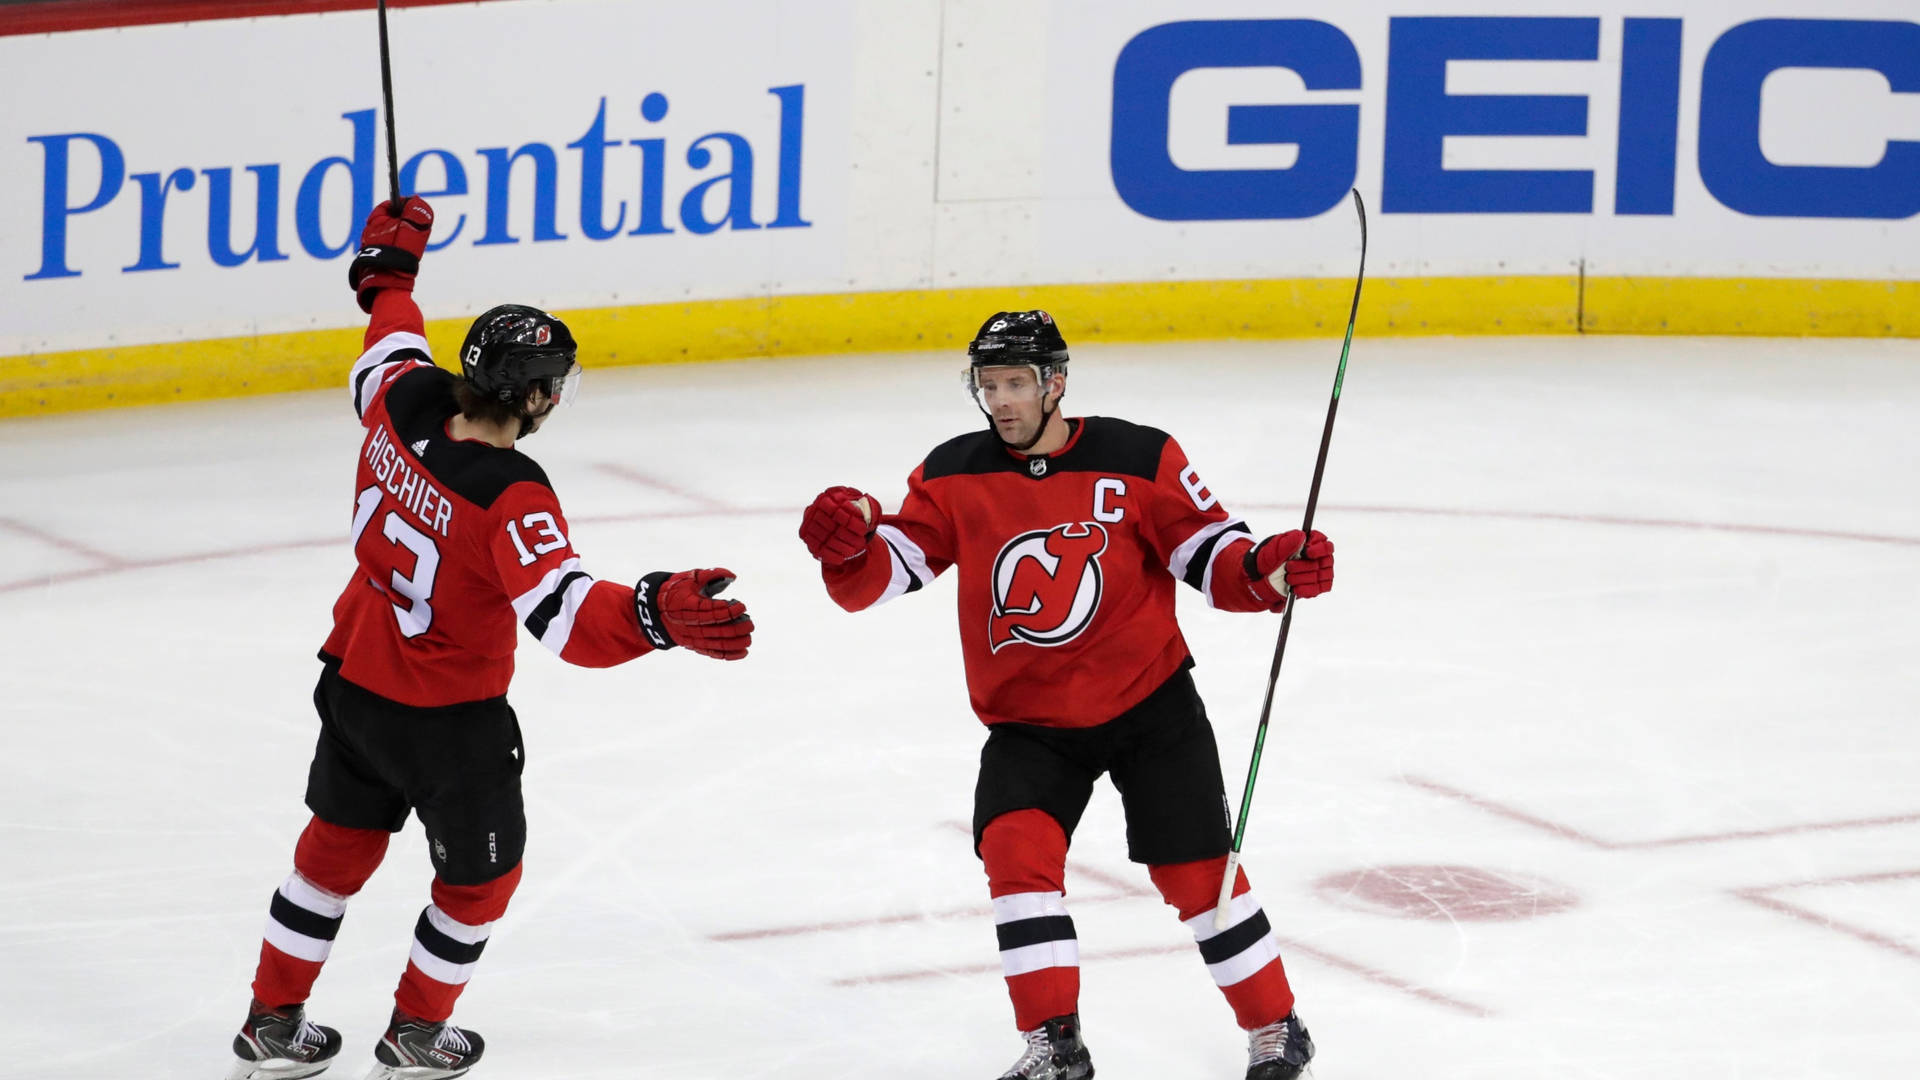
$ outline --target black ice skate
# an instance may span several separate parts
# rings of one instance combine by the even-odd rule
[[[1020,1058],[1001,1076],[1000,1080],[1091,1080],[1094,1074],[1089,1052],[1082,1041],[1077,1013],[1071,1013],[1045,1021],[1040,1028],[1022,1033],[1028,1046]]]
[[[337,1030],[309,1023],[305,1017],[303,1004],[272,1009],[255,1000],[250,1003],[248,1017],[233,1042],[233,1050],[238,1060],[228,1075],[228,1080],[297,1080],[323,1072],[341,1048],[341,1039]]]
[[[367,1075],[366,1080],[447,1080],[465,1075],[480,1059],[484,1050],[484,1041],[476,1032],[456,1027],[447,1021],[431,1022],[407,1016],[395,1009],[387,1030],[375,1048],[376,1065]]]
[[[1249,1064],[1246,1080],[1296,1080],[1312,1059],[1315,1049],[1308,1032],[1294,1013],[1290,1012],[1284,1019],[1249,1032]]]

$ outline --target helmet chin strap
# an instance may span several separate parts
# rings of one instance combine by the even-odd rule
[[[1046,397],[1042,396],[1042,416],[1033,436],[1021,443],[1013,443],[1001,436],[1001,440],[1006,447],[1017,452],[1025,453],[1043,437],[1053,416],[1058,414],[1059,399],[1064,397],[1064,392],[1055,401],[1055,408],[1051,410],[1047,409]],[[989,427],[998,437],[998,430],[990,413],[982,406],[981,411],[989,421]]]
[[[530,413],[522,413],[520,427],[517,438],[524,438],[533,433],[536,423],[540,420],[551,414],[556,405],[555,399],[549,398],[545,409],[536,414]]]

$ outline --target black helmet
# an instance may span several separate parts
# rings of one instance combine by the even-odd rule
[[[1049,312],[1037,310],[998,312],[986,320],[968,347],[970,365],[963,373],[963,383],[993,429],[992,416],[982,398],[980,375],[982,369],[996,367],[1032,367],[1041,393],[1041,424],[1024,444],[1007,444],[1016,450],[1024,452],[1034,446],[1045,432],[1049,419],[1057,411],[1058,397],[1050,411],[1045,396],[1047,383],[1053,375],[1065,375],[1069,356],[1064,338]]]
[[[1051,315],[1043,310],[997,312],[986,320],[968,347],[971,367],[975,369],[994,366],[1030,365],[1062,372],[1069,358],[1065,341]]]
[[[461,366],[468,383],[483,397],[506,403],[520,403],[531,389],[539,388],[558,403],[566,400],[568,387],[578,372],[575,341],[564,322],[534,307],[508,304],[489,309],[474,321],[461,347]]]

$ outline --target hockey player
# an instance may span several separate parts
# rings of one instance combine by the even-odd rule
[[[836,603],[853,612],[923,588],[950,566],[958,565],[959,630],[971,704],[988,729],[975,792],[973,839],[988,880],[1005,978],[1026,1049],[1002,1077],[1020,1080],[1082,1080],[1094,1074],[1077,1015],[1079,976],[1076,933],[1063,901],[1067,846],[1100,774],[1111,773],[1125,810],[1129,851],[1193,932],[1202,956],[1250,1040],[1248,1080],[1291,1080],[1314,1055],[1269,925],[1243,874],[1236,879],[1226,931],[1214,931],[1214,910],[1231,843],[1216,743],[1189,671],[1193,662],[1175,620],[1174,584],[1183,580],[1225,611],[1276,612],[1333,584],[1333,548],[1323,535],[1289,532],[1255,543],[1247,526],[1223,508],[1170,435],[1105,417],[1067,418],[1061,411],[1069,355],[1063,336],[1046,311],[997,312],[971,342],[967,384],[990,427],[938,445],[912,473],[901,511],[883,515],[876,499],[852,487],[829,487],[806,509],[799,532]]]
[[[414,198],[374,208],[348,277],[371,321],[363,352],[347,376],[352,406],[365,429],[352,509],[351,545],[358,565],[337,602],[314,698],[321,726],[304,799],[313,814],[295,848],[293,872],[273,895],[247,1018],[234,1042],[233,1080],[304,1078],[324,1070],[341,1048],[337,1031],[308,1022],[303,1009],[352,897],[372,874],[411,810],[425,828],[435,875],[369,1080],[437,1080],[464,1075],[485,1049],[480,1036],[447,1021],[520,877],[525,831],[521,786],[524,751],[516,715],[506,700],[519,626],[569,663],[603,668],[676,645],[726,661],[745,657],[753,628],[741,603],[715,597],[734,577],[723,569],[648,574],[634,587],[594,579],[570,544],[566,519],[541,467],[515,448],[578,391],[575,343],[563,322],[530,306],[498,306],[475,320],[462,345],[460,377],[433,365],[411,289],[434,219],[427,202]]]

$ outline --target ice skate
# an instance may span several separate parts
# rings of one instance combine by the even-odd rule
[[[239,1059],[227,1075],[228,1080],[295,1080],[316,1075],[326,1069],[340,1050],[341,1038],[337,1030],[313,1024],[306,1020],[302,1004],[272,1010],[256,1000],[250,1004],[248,1017],[233,1042],[234,1055]]]
[[[1314,1047],[1308,1032],[1295,1013],[1290,1012],[1285,1018],[1249,1032],[1249,1064],[1246,1080],[1292,1080],[1300,1076],[1313,1057]]]
[[[1000,1080],[1090,1080],[1094,1075],[1089,1052],[1082,1041],[1077,1013],[1070,1013],[1044,1022],[1040,1028],[1022,1033],[1028,1046],[1019,1059],[1001,1076]]]
[[[448,1080],[465,1075],[480,1059],[484,1050],[484,1041],[476,1032],[456,1027],[446,1021],[432,1022],[410,1017],[396,1010],[385,1033],[375,1048],[376,1063],[365,1080]]]

